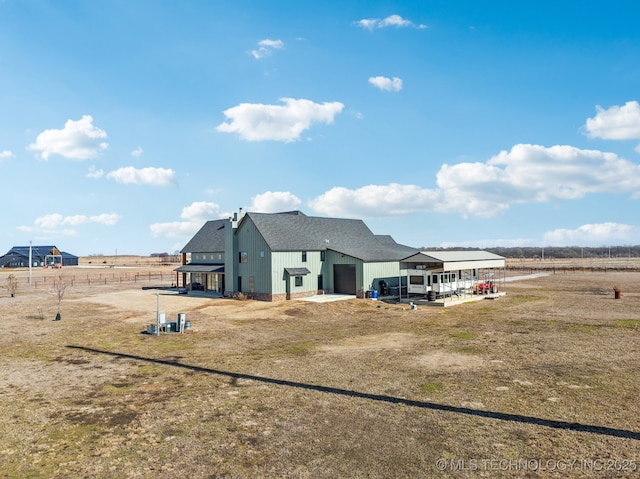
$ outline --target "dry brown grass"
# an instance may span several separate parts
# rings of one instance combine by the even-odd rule
[[[636,273],[570,273],[507,284],[507,296],[495,301],[482,301],[449,308],[417,308],[366,300],[352,300],[320,304],[296,301],[276,303],[214,299],[141,288],[148,283],[77,283],[67,290],[62,306],[62,321],[52,321],[56,308],[51,288],[21,286],[14,299],[0,290],[0,408],[0,478],[29,478],[252,478],[609,477],[636,477],[640,440],[638,361],[640,357],[640,275]],[[184,334],[149,335],[141,333],[155,318],[158,291],[161,308],[170,319],[183,311],[194,328]],[[622,299],[614,300],[613,285],[622,289]],[[0,285],[8,273],[0,272]],[[536,465],[547,470],[530,471]]]

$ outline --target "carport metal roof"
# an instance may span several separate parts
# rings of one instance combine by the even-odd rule
[[[444,271],[448,271],[464,269],[497,268],[505,268],[505,258],[496,254],[485,251],[422,251],[418,253],[401,260],[401,263],[416,264],[439,264]]]

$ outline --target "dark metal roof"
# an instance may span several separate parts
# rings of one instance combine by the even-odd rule
[[[286,273],[290,275],[291,276],[298,276],[303,275],[310,274],[310,270],[304,267],[292,267],[288,268],[284,268]]]
[[[212,265],[190,264],[185,264],[173,270],[177,272],[202,273],[224,273],[224,265],[218,265],[210,264]]]
[[[31,247],[32,257],[43,257],[47,255],[54,254],[60,254],[64,258],[77,258],[77,256],[71,254],[66,252],[60,251],[57,247],[52,245],[53,246],[15,246],[11,248],[7,254],[15,254],[23,256],[28,258],[30,249]]]
[[[225,225],[229,221],[225,219],[207,221],[202,227],[186,245],[182,248],[181,253],[194,253],[217,252],[224,252],[225,247],[224,232]]]
[[[312,217],[301,214],[288,213],[284,214],[253,213],[249,212],[241,221],[251,220],[254,224],[272,251],[301,251],[308,250],[312,251],[331,250],[368,262],[387,261],[397,261],[419,251],[417,249],[398,244],[389,236],[377,236],[373,234],[362,220],[318,217]]]

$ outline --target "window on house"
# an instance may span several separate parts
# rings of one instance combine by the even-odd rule
[[[250,276],[249,279],[249,292],[251,293],[255,292],[255,278],[254,276]]]
[[[265,254],[263,250],[262,249],[259,253],[260,258],[264,258]]]
[[[320,261],[324,262],[326,258],[326,251],[322,250],[321,252],[320,250]]]
[[[246,252],[239,252],[239,263],[247,263],[248,255],[248,253]]]
[[[307,251],[302,251],[302,262],[307,262]]]
[[[303,276],[295,276],[295,286],[297,287],[301,287],[303,284]]]

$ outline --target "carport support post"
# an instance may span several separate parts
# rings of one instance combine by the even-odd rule
[[[156,335],[158,335],[159,337],[160,325],[160,306],[159,293],[156,293],[157,301],[157,305],[156,324]]]

